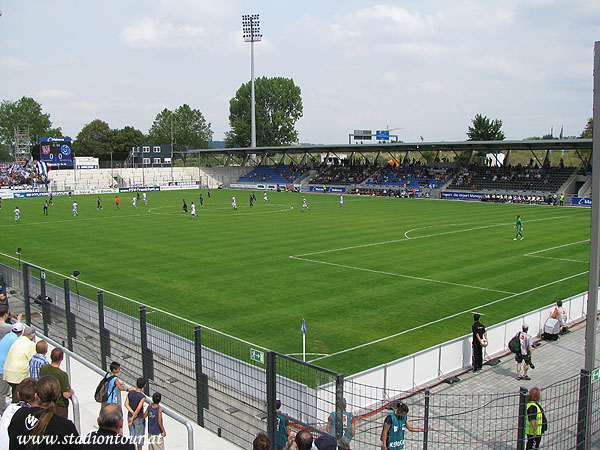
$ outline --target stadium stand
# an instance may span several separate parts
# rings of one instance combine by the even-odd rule
[[[466,189],[476,191],[517,191],[540,192],[556,192],[572,175],[576,174],[577,169],[573,167],[548,166],[540,167],[519,165],[515,166],[505,166],[493,167],[477,165],[471,165],[461,169],[451,183],[448,189]]]
[[[437,169],[416,163],[416,164],[397,166],[388,166],[377,170],[364,184],[367,185],[392,186],[404,186],[408,189],[416,188],[417,189],[422,188],[437,189],[444,185],[454,174],[453,169]]]
[[[270,166],[264,165],[266,166],[259,166],[237,180],[238,183],[254,183],[259,182],[282,183],[289,183],[302,175],[307,169],[288,165],[280,165]]]
[[[312,184],[330,184],[332,183],[344,185],[355,184],[360,184],[372,176],[374,172],[377,168],[375,166],[365,165],[326,165],[321,167],[318,173],[311,181]]]
[[[15,188],[30,186],[31,187],[37,187],[44,186],[46,182],[46,176],[38,173],[22,166],[23,165],[11,164],[0,164],[0,187]]]

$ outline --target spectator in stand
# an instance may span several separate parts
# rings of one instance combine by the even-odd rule
[[[259,432],[255,438],[253,442],[253,450],[270,450],[271,448],[270,442],[269,438],[267,434],[263,432]]]
[[[104,376],[109,379],[107,388],[108,398],[106,403],[117,403],[117,389],[120,391],[129,391],[129,389],[125,388],[123,383],[117,378],[117,374],[121,371],[121,367],[120,363],[113,361],[110,365],[110,372]]]
[[[74,391],[70,386],[68,374],[60,369],[60,366],[64,358],[64,351],[58,347],[51,350],[51,363],[40,368],[40,383],[43,377],[49,376],[53,377],[58,381],[61,394],[56,400],[55,414],[66,419],[68,418],[68,410],[69,398],[73,395]]]
[[[313,437],[311,433],[307,430],[303,429],[298,432],[295,436],[293,434],[289,436],[287,446],[286,444],[285,450],[291,450],[294,442],[296,450],[311,450],[313,442]]]
[[[146,384],[146,379],[139,377],[136,383],[137,388],[128,392],[125,402],[125,406],[128,411],[128,425],[131,439],[137,447],[138,450],[142,450],[144,442],[145,428],[145,419],[144,410],[145,396],[142,390]]]
[[[59,382],[53,376],[42,376],[38,382],[37,391],[38,404],[30,408],[21,408],[14,415],[8,429],[11,449],[30,450],[31,446],[18,444],[19,436],[43,436],[64,444],[60,446],[41,446],[38,448],[59,448],[65,450],[75,449],[79,450],[81,446],[78,441],[79,435],[75,426],[70,420],[64,418],[56,413],[57,403],[61,397],[61,388]]]
[[[134,450],[135,446],[128,437],[122,436],[123,418],[123,413],[119,405],[106,403],[101,408],[97,421],[99,429],[91,432],[85,438],[83,442],[82,449],[91,450]]]
[[[16,403],[11,403],[4,411],[0,420],[0,449],[5,450],[9,449],[9,443],[8,428],[16,411],[23,407],[31,408],[35,403],[35,396],[37,388],[37,381],[30,378],[25,378],[19,385],[17,389],[17,394],[19,401]]]
[[[7,285],[3,275],[4,274],[0,272],[0,294],[2,295],[6,295],[7,293]]]
[[[0,340],[5,336],[12,331],[14,324],[10,323],[10,315],[8,306],[4,304],[4,305],[0,304]],[[20,314],[16,316],[17,322],[21,322],[22,317]]]
[[[48,345],[46,341],[41,340],[36,343],[36,353],[29,362],[30,371],[29,374],[32,379],[38,380],[40,377],[39,372],[41,367],[44,365],[50,364],[46,357],[48,349]]]
[[[144,414],[144,418],[148,418],[148,432],[149,450],[164,450],[164,437],[166,437],[166,431],[163,424],[162,413],[162,408],[159,406],[162,398],[161,393],[155,392],[152,397],[152,402]]]
[[[5,361],[3,371],[4,380],[11,386],[12,392],[12,402],[16,404],[17,400],[16,390],[19,383],[29,376],[29,361],[36,354],[35,331],[30,327],[27,326],[10,348]]]
[[[10,385],[4,379],[4,373],[3,371],[5,362],[9,351],[14,342],[20,337],[26,327],[20,322],[18,322],[12,326],[11,332],[7,333],[0,341],[0,414],[6,407],[6,397],[10,389]]]

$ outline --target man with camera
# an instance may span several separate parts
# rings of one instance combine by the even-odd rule
[[[533,348],[532,344],[533,344],[532,336],[527,333],[529,328],[527,324],[522,324],[522,332],[519,333],[520,353],[515,354],[515,359],[517,363],[517,380],[530,380],[530,378],[527,374],[529,368],[535,368],[531,360]],[[523,371],[523,376],[521,376],[521,367],[523,360],[525,364]]]

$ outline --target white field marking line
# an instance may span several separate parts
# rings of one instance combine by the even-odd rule
[[[200,210],[197,206],[197,217],[225,216],[238,215],[248,215],[269,214],[287,212],[292,210],[295,208],[291,205],[276,205],[279,206],[284,206],[287,208],[272,211],[240,212],[239,209],[233,213],[229,214],[229,213],[226,214],[214,213],[211,211],[228,210],[233,210],[233,207],[227,207],[213,208],[209,209],[208,212],[200,212],[203,211],[207,211],[207,210]],[[170,206],[162,206],[149,209],[148,212],[155,215],[164,215],[177,216],[182,215],[181,212],[175,213],[177,212],[156,212],[155,210],[162,208],[172,207]]]
[[[504,223],[471,228],[459,230],[438,233],[410,238],[407,237],[380,242],[371,243],[345,247],[326,250],[294,255],[289,257],[292,258],[315,255],[360,248],[387,244],[411,240],[420,239],[464,232],[502,226],[512,225],[512,222],[508,223]],[[537,219],[530,220],[529,222],[552,220],[565,218],[569,218],[571,216],[556,216],[556,217]],[[421,228],[416,228],[408,231],[407,232],[415,231],[421,229]],[[430,228],[431,226],[422,228]]]
[[[547,259],[565,261],[572,262],[587,263],[590,261],[584,261],[565,258],[561,258],[541,256],[536,255],[537,253],[541,253],[552,250],[578,244],[585,243],[589,242],[591,240],[587,239],[571,243],[561,245],[553,247],[532,252],[526,254],[523,256],[529,257],[533,257]]]
[[[474,289],[507,294],[514,294],[516,293],[505,291],[469,285],[445,281],[413,276],[394,273],[383,271],[340,264],[292,256],[288,258],[304,261],[328,265],[349,269],[364,271],[368,272],[405,278],[422,281],[449,285]]]
[[[310,360],[311,363],[319,360],[345,353],[381,342],[426,327],[458,316],[469,312],[474,308],[471,308],[424,324],[412,328],[395,334],[391,335],[366,343],[347,349],[343,350],[324,356]],[[533,288],[514,294],[477,306],[477,309],[482,308],[525,294],[571,279],[588,273],[590,271],[586,271]]]

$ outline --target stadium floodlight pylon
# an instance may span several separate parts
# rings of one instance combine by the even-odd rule
[[[29,125],[14,125],[14,153],[15,163],[25,163],[29,161],[31,157],[31,146],[29,130]]]

